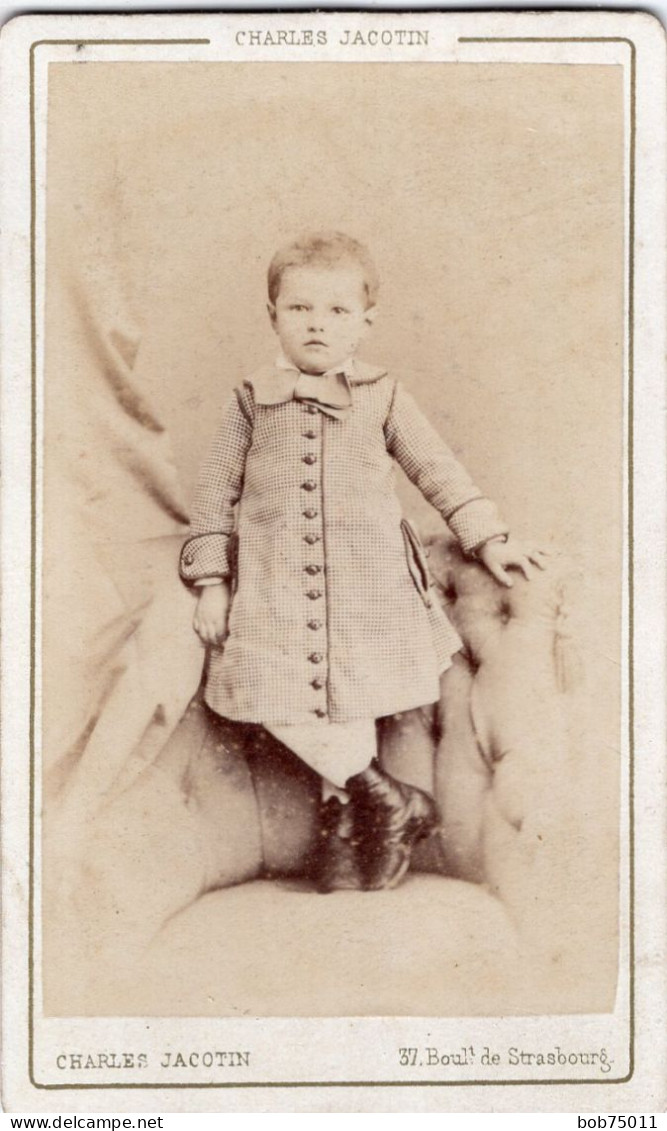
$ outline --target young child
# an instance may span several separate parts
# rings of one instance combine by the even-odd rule
[[[262,724],[322,777],[322,807],[312,870],[319,891],[348,887],[377,889],[395,886],[407,871],[414,842],[432,832],[439,818],[432,798],[384,773],[376,758],[376,719],[438,700],[440,676],[462,644],[430,590],[427,566],[418,535],[403,517],[393,486],[393,462],[398,463],[456,535],[465,553],[480,560],[501,585],[512,585],[507,567],[517,567],[529,578],[532,564],[544,568],[544,555],[512,540],[494,505],[483,496],[400,384],[384,368],[359,361],[355,355],[374,318],[379,280],[366,248],[341,233],[307,235],[276,252],[268,270],[268,312],[281,347],[277,360],[244,380],[228,403],[218,435],[202,470],[194,504],[191,536],[182,548],[181,578],[199,591],[193,627],[211,651],[205,696],[213,711],[228,718]]]

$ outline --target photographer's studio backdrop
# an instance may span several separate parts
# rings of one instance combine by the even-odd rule
[[[265,272],[275,247],[303,229],[338,228],[368,244],[382,275],[379,314],[363,355],[400,376],[484,492],[496,500],[516,534],[560,549],[581,571],[574,622],[584,679],[591,817],[603,825],[599,878],[601,963],[610,972],[615,962],[619,798],[624,299],[623,73],[613,66],[414,64],[89,64],[52,64],[49,73],[45,402],[45,536],[44,749],[46,800],[79,774],[71,809],[94,802],[124,769],[123,759],[150,724],[151,682],[160,679],[162,722],[172,726],[196,688],[203,655],[190,629],[191,601],[176,585],[172,535],[184,529],[196,474],[228,395],[244,376],[275,354],[276,342],[266,315]],[[401,484],[405,507],[426,534],[443,529],[440,520],[409,485]],[[112,722],[83,761],[92,724],[106,709]],[[150,624],[156,591],[179,593]],[[75,853],[72,823],[64,852]]]

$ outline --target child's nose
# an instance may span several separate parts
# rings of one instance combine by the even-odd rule
[[[314,305],[310,311],[310,317],[313,323],[317,325],[322,325],[326,320],[328,312],[326,306],[320,307]]]

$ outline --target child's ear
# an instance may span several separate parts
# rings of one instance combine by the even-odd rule
[[[276,329],[276,308],[273,303],[269,302],[267,305],[267,309],[271,323],[274,329]]]

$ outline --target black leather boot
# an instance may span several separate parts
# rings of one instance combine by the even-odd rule
[[[311,855],[310,874],[319,892],[328,893],[337,890],[362,890],[364,885],[357,861],[356,851],[357,847],[351,803],[342,804],[336,796],[321,804],[319,825],[315,833],[316,840]]]
[[[435,803],[432,798],[421,790],[398,781],[379,767],[375,760],[368,769],[348,780],[346,787],[352,799],[357,856],[365,891],[395,888],[401,881],[409,867],[412,850],[416,842],[432,834],[438,826],[439,817]]]

